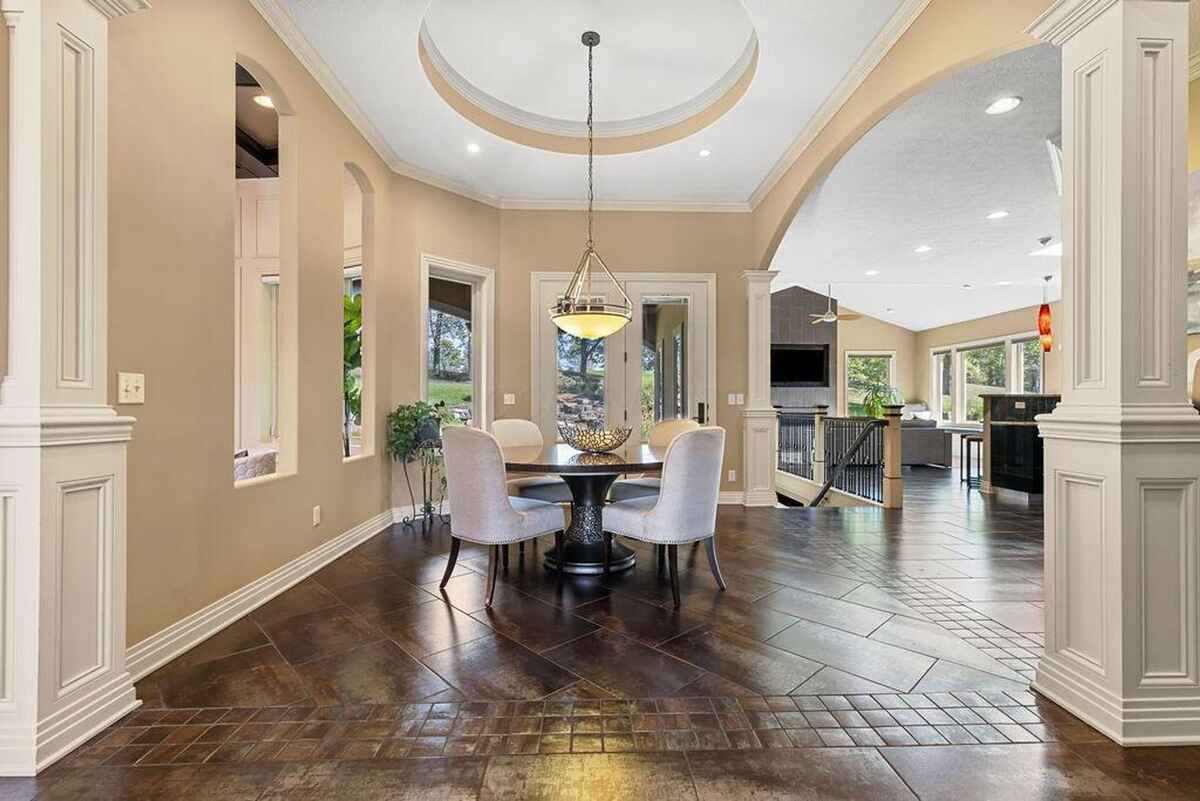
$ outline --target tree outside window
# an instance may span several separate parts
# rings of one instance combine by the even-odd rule
[[[847,413],[851,416],[879,416],[882,412],[882,405],[894,399],[896,393],[891,384],[891,371],[892,357],[888,355],[860,355],[850,354],[846,361]]]
[[[427,347],[427,373],[428,399],[430,403],[444,402],[451,413],[462,423],[471,424],[473,416],[473,381],[471,363],[471,319],[430,307],[428,316]]]
[[[1004,342],[962,351],[964,379],[965,420],[979,422],[983,420],[983,400],[981,396],[985,394],[1002,394],[1007,392],[1007,364],[1006,357],[1007,349]]]

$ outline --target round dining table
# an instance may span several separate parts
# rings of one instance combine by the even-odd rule
[[[561,557],[553,549],[545,555],[546,567],[570,574],[596,575],[603,572],[603,507],[612,484],[622,474],[661,471],[665,449],[644,444],[622,446],[612,452],[600,454],[582,452],[565,444],[557,443],[540,446],[514,446],[503,449],[506,470],[513,473],[559,475],[572,493],[571,520],[565,532],[564,553]],[[633,567],[636,561],[636,552],[614,541],[610,556],[610,571],[622,571]]]

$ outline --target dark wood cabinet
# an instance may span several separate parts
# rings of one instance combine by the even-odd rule
[[[1061,399],[1059,395],[985,395],[984,400],[984,425],[985,451],[988,455],[988,470],[985,479],[992,488],[1008,489],[1033,494],[1042,494],[1044,486],[1044,452],[1036,421],[1037,415],[1051,412]]]

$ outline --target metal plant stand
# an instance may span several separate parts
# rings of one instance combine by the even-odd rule
[[[441,439],[423,441],[417,448],[417,461],[420,465],[421,473],[422,503],[418,506],[406,464],[404,470],[406,481],[410,495],[412,514],[402,518],[401,525],[414,529],[419,520],[423,529],[429,526],[436,520],[445,525],[449,517],[443,514],[446,481],[441,469]],[[435,487],[438,495],[436,506],[434,504]]]

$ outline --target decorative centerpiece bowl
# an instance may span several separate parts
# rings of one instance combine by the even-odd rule
[[[598,428],[583,424],[575,424],[559,423],[558,428],[561,437],[569,445],[578,450],[589,453],[605,453],[610,452],[625,443],[632,431],[632,427],[619,427],[611,429]]]

